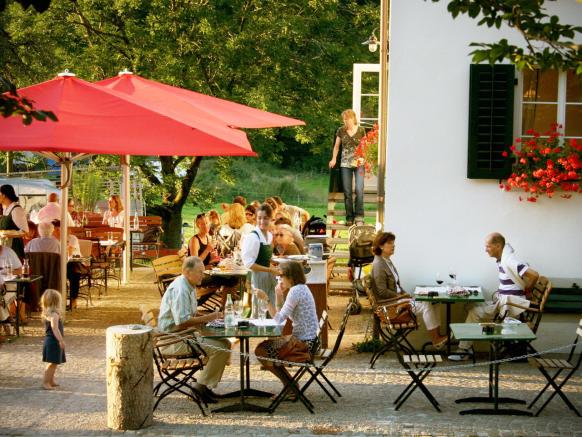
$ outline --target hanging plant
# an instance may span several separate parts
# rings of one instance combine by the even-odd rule
[[[542,135],[530,129],[526,132],[533,137],[518,138],[508,151],[503,151],[502,156],[512,156],[515,160],[511,176],[500,184],[500,188],[506,191],[523,190],[527,201],[536,202],[539,197],[544,196],[552,198],[557,191],[561,192],[560,197],[570,199],[573,193],[582,193],[582,144],[575,139],[564,141],[563,136],[558,130],[563,126],[554,123],[548,132]],[[524,197],[520,196],[518,200],[522,201]]]

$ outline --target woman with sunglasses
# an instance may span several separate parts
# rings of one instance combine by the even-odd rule
[[[299,255],[302,253],[294,242],[294,238],[292,232],[292,228],[287,224],[278,224],[274,236],[274,253],[278,256]]]
[[[267,301],[268,312],[276,322],[282,325],[289,318],[292,322],[292,335],[307,345],[309,351],[313,352],[318,344],[318,319],[313,295],[307,285],[303,267],[300,263],[293,261],[281,263],[279,270],[281,281],[276,288],[276,300],[271,299],[263,290],[257,290],[259,298]],[[255,354],[263,366],[274,374],[285,384],[292,378],[284,366],[275,366],[274,361],[263,360],[259,357],[274,359],[279,358],[279,350],[289,341],[289,337],[281,337],[261,342],[255,350]]]
[[[274,275],[278,274],[278,270],[271,266],[273,235],[269,230],[272,220],[272,209],[268,204],[262,204],[257,211],[257,227],[243,239],[241,253],[243,262],[246,268],[251,270],[251,282],[253,287],[259,289],[264,290],[273,302],[275,298],[275,279]]]

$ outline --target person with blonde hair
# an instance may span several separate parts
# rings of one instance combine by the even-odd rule
[[[108,205],[109,209],[104,213],[102,224],[107,225],[110,227],[114,227],[123,228],[124,224],[124,217],[122,213],[124,209],[123,204],[119,195],[111,195],[108,201]]]
[[[47,363],[44,374],[43,381],[43,389],[48,390],[54,390],[58,385],[55,381],[55,373],[58,365],[66,362],[65,352],[64,329],[60,313],[61,305],[61,295],[57,290],[51,289],[46,289],[41,298],[42,314],[45,324],[45,336],[43,350],[43,362]]]
[[[342,112],[343,126],[337,129],[335,141],[332,154],[332,158],[329,163],[329,168],[335,168],[338,160],[338,155],[340,155],[340,172],[343,189],[346,214],[346,224],[351,225],[356,221],[363,220],[364,214],[364,174],[365,170],[363,160],[355,156],[356,150],[360,142],[365,135],[365,131],[359,124],[355,113],[352,109],[348,109]],[[355,209],[353,199],[353,191],[355,191],[356,196]],[[341,156],[339,152],[341,144]]]

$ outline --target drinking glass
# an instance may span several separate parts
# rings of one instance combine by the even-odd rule
[[[444,282],[443,278],[440,273],[441,272],[437,272],[435,278],[435,282],[439,285],[437,286],[442,286],[443,282]]]
[[[235,320],[241,320],[242,313],[243,309],[242,301],[240,300],[236,300],[233,305],[234,309],[235,316]]]
[[[259,320],[266,320],[267,304],[266,300],[260,299],[259,302]]]
[[[457,276],[456,269],[450,267],[448,275],[451,280],[451,284],[452,286],[456,286],[457,284]]]

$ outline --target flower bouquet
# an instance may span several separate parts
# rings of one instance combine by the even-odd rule
[[[554,123],[548,132],[545,132],[543,136],[532,130],[527,131],[528,137],[515,140],[515,144],[511,146],[509,152],[505,151],[501,154],[506,157],[511,155],[515,160],[511,176],[505,181],[500,183],[500,188],[506,191],[517,189],[523,190],[527,201],[534,202],[541,196],[553,197],[556,191],[562,191],[561,198],[571,198],[573,193],[582,193],[581,179],[582,175],[582,144],[574,139],[564,141],[559,130],[562,126]],[[523,200],[521,195],[518,200]]]
[[[365,136],[361,139],[359,144],[355,151],[354,155],[359,165],[364,165],[366,173],[370,173],[377,174],[378,164],[378,125],[374,124],[373,128],[367,132]]]

